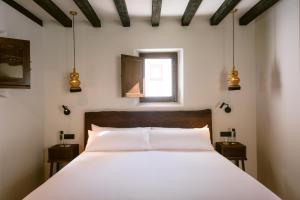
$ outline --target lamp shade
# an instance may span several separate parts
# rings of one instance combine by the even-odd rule
[[[240,84],[239,86],[240,80],[240,78],[238,76],[238,72],[235,67],[236,66],[234,66],[228,77],[228,90],[240,90],[241,88]]]

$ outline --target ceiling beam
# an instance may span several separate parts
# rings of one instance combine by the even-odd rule
[[[75,3],[80,9],[89,21],[93,26],[94,27],[101,27],[101,22],[99,18],[94,10],[90,4],[88,0],[73,0]]]
[[[32,0],[36,3],[53,17],[60,23],[65,27],[72,27],[72,21],[57,5],[50,0]]]
[[[202,2],[202,0],[189,0],[189,2],[187,6],[181,21],[182,26],[188,26],[190,23],[195,14],[199,7]]]
[[[28,10],[13,0],[1,0],[4,2],[11,6],[11,7],[15,9],[21,13],[25,16],[27,17],[41,26],[43,26],[43,21],[33,14]]]
[[[117,9],[119,15],[123,26],[126,27],[130,27],[130,19],[128,13],[126,4],[125,0],[114,0],[115,5]]]
[[[262,0],[260,1],[246,13],[240,18],[239,23],[241,25],[246,25],[248,24],[264,12],[271,7],[280,0]]]
[[[210,24],[213,25],[217,25],[232,11],[241,0],[225,0],[223,3],[216,12],[210,19]]]
[[[152,21],[152,26],[155,27],[159,26],[161,13],[162,0],[152,0],[152,16],[151,23]]]

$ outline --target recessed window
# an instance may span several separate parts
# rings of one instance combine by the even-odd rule
[[[178,57],[177,52],[145,52],[139,54],[140,57],[144,58],[144,97],[140,97],[140,102],[178,102]]]

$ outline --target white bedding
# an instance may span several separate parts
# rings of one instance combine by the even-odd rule
[[[234,165],[229,161],[214,151],[177,152],[173,151],[141,151],[137,152],[84,152],[51,178],[25,198],[27,200],[51,200],[55,199],[70,200],[203,200],[215,200],[219,199],[226,200],[274,200],[279,198],[264,186]]]

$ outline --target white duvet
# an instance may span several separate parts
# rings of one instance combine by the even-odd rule
[[[274,200],[279,198],[264,186],[234,165],[229,161],[214,151],[177,152],[173,151],[141,151],[137,152],[84,152],[51,178],[25,198],[27,200],[52,200],[56,199],[69,200],[203,200],[215,200],[219,199],[226,200]]]

